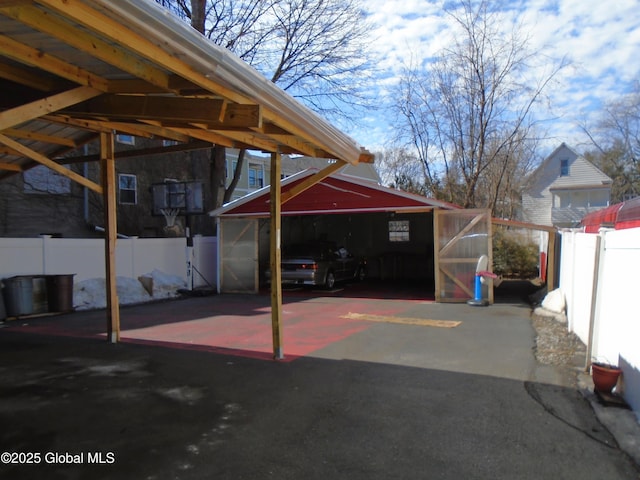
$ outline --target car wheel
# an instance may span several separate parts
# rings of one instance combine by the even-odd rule
[[[332,271],[328,271],[326,276],[325,283],[325,288],[328,289],[333,289],[335,285],[335,277],[333,272]]]

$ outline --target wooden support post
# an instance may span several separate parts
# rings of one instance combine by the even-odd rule
[[[281,154],[277,152],[271,154],[270,179],[271,177],[270,194],[270,254],[271,288],[272,330],[273,340],[273,350],[275,359],[284,359],[282,347],[282,297],[281,274]]]
[[[113,133],[100,133],[100,166],[102,179],[104,210],[105,238],[105,277],[107,316],[107,340],[116,344],[120,339],[120,326],[119,305],[116,287],[116,272],[115,268],[116,260],[117,221],[116,214],[116,179],[115,170],[114,137]]]

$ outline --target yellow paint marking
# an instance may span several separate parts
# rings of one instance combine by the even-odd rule
[[[426,326],[445,328],[452,328],[456,327],[462,323],[461,321],[436,320],[404,317],[387,316],[353,313],[351,312],[346,315],[341,316],[341,318],[370,321],[373,322],[390,323],[411,325]]]

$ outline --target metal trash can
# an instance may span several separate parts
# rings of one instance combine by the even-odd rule
[[[6,307],[6,312],[9,317],[15,317],[23,315],[28,315],[33,313],[33,280],[31,276],[17,276],[2,280],[5,286],[4,291],[4,295]]]
[[[48,307],[49,312],[68,312],[73,310],[73,278],[75,274],[63,274],[61,275],[46,275],[46,284]]]

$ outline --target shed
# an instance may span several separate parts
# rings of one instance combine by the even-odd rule
[[[420,282],[441,301],[456,299],[460,301],[473,297],[469,273],[474,274],[479,257],[484,254],[490,255],[490,217],[485,210],[464,210],[453,204],[381,186],[377,183],[337,172],[318,181],[312,181],[323,171],[308,169],[282,181],[282,228],[279,236],[283,245],[318,240],[331,240],[346,248],[355,255],[367,258],[368,278],[386,280]],[[219,239],[218,261],[219,269],[218,287],[221,292],[258,292],[265,270],[269,267],[268,244],[270,236],[270,187],[266,187],[209,213],[216,219]]]

